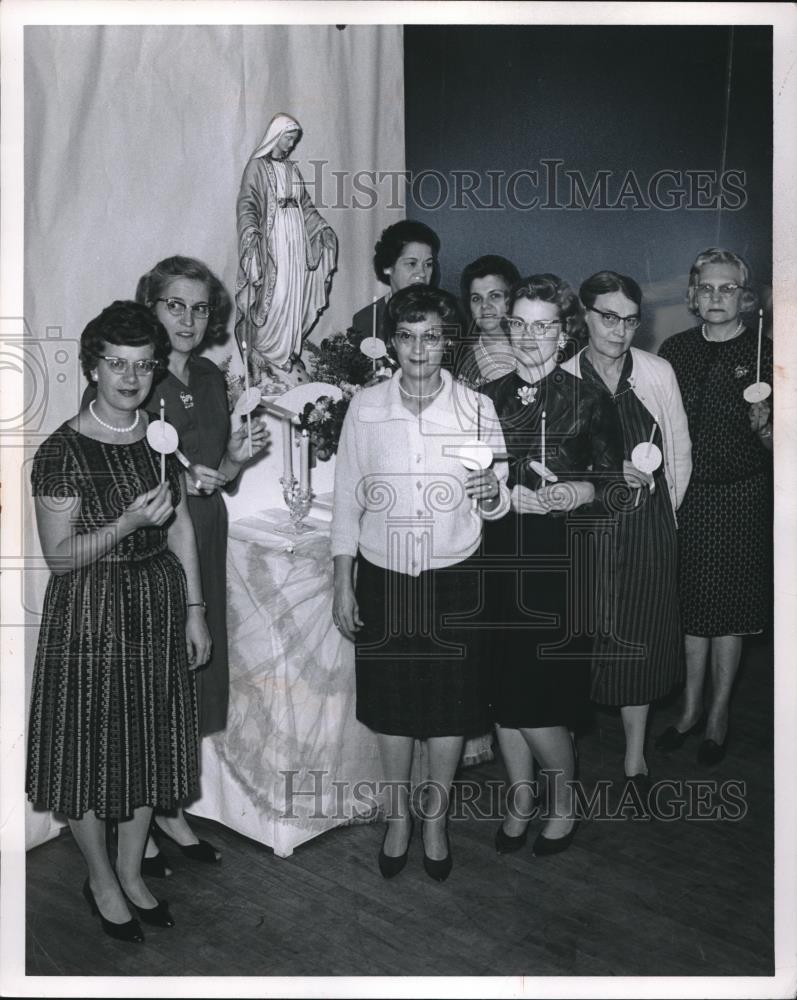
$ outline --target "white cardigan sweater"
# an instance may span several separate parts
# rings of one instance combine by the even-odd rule
[[[458,455],[457,448],[476,437],[479,422],[481,441],[490,445],[494,454],[506,456],[506,449],[500,423],[491,400],[441,371],[444,385],[440,394],[416,417],[403,406],[399,391],[400,370],[391,379],[360,391],[354,395],[344,421],[337,455],[331,537],[331,555],[356,555],[359,548],[365,558],[376,565],[413,576],[431,568],[439,568],[462,562],[479,547],[483,518],[493,520],[502,517],[509,510],[508,467],[505,457],[494,462],[493,469],[499,479],[500,499],[494,511],[486,511],[472,502],[463,489],[467,472]]]
[[[633,368],[629,383],[635,395],[658,422],[662,435],[664,446],[663,463],[673,510],[677,510],[683,500],[691,475],[692,468],[691,445],[687,419],[675,373],[669,362],[662,358],[631,346]],[[581,379],[581,357],[584,349],[560,367]]]

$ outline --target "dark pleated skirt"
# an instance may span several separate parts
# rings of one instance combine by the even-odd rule
[[[488,526],[486,534],[487,561],[500,567],[487,594],[487,604],[494,616],[500,616],[500,628],[494,632],[490,660],[490,696],[493,721],[506,728],[543,728],[563,726],[576,730],[584,727],[589,717],[589,680],[594,614],[593,584],[584,555],[593,542],[595,523],[556,515],[511,515]]]
[[[479,566],[475,557],[447,568],[428,571],[415,577],[379,568],[360,556],[357,562],[357,599],[364,628],[357,634],[356,651],[357,718],[375,732],[418,738],[479,735],[489,728],[488,698],[482,652],[482,633],[476,618],[479,601]]]

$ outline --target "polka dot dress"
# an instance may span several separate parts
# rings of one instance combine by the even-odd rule
[[[693,448],[693,471],[686,497],[678,513],[679,530],[681,614],[685,633],[701,637],[757,633],[766,627],[771,611],[772,495],[771,456],[749,424],[749,405],[743,398],[744,387],[756,381],[757,336],[748,328],[727,342],[707,341],[699,327],[669,337],[659,352],[675,369],[687,415]],[[772,384],[772,343],[765,339],[762,344],[761,380]]]

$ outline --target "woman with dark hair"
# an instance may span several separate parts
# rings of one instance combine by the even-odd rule
[[[141,861],[153,808],[171,809],[198,792],[196,700],[192,673],[208,659],[211,641],[204,618],[203,595],[194,533],[176,459],[167,455],[165,481],[160,483],[160,457],[145,440],[148,418],[140,408],[171,348],[165,330],[148,309],[134,302],[115,302],[87,325],[80,342],[83,371],[96,386],[96,399],[53,433],[35,454],[32,482],[41,547],[52,574],[46,592],[33,681],[28,742],[27,794],[36,805],[64,814],[89,869],[82,891],[94,915],[99,913],[104,933],[124,941],[143,941],[141,929],[131,910],[150,925],[174,926],[166,903],[155,900],[141,877]],[[118,849],[115,869],[106,850],[106,821],[118,824]]]
[[[386,832],[377,863],[384,878],[396,876],[404,867],[412,831],[409,784],[415,738],[428,740],[430,782],[423,826],[424,869],[431,878],[444,881],[452,869],[446,821],[450,790],[466,736],[483,734],[488,728],[487,696],[479,630],[462,621],[479,606],[479,568],[472,558],[480,546],[483,520],[502,517],[509,507],[506,462],[482,456],[476,438],[500,455],[505,446],[492,404],[442,370],[442,359],[462,330],[457,330],[458,305],[452,295],[432,288],[412,286],[398,291],[389,300],[385,327],[401,367],[391,379],[356,393],[344,421],[337,457],[331,549],[334,560],[333,622],[356,646],[357,719],[378,733],[385,777],[396,794],[388,810]],[[475,462],[466,466],[461,458],[464,445],[478,453]]]
[[[222,283],[203,262],[188,257],[174,256],[163,260],[139,279],[135,299],[150,309],[166,329],[171,345],[168,370],[156,389],[156,395],[164,399],[166,418],[178,431],[181,450],[191,464],[186,479],[188,507],[197,537],[208,627],[214,644],[208,665],[196,675],[200,735],[206,735],[226,728],[229,687],[226,617],[226,578],[227,512],[220,490],[236,478],[249,456],[246,423],[231,428],[224,377],[214,362],[198,355],[205,345],[225,339],[232,303]],[[155,825],[179,845],[184,855],[194,860],[213,862],[220,857],[218,851],[191,831],[180,809],[171,816],[156,812]],[[170,873],[154,842],[149,841],[144,862],[144,874],[162,876]],[[252,419],[252,453],[258,454],[266,445],[268,435],[262,422]]]
[[[454,365],[457,375],[476,388],[513,370],[515,366],[515,358],[510,342],[501,322],[507,311],[510,289],[521,279],[517,268],[506,258],[496,255],[484,255],[465,266],[460,279],[461,298],[466,315],[470,317],[471,325],[468,341]]]
[[[642,291],[633,279],[608,270],[591,275],[580,287],[580,298],[585,309],[589,344],[562,367],[602,393],[611,404],[623,437],[623,474],[629,490],[629,501],[615,505],[614,565],[603,585],[603,616],[594,652],[592,698],[600,704],[619,706],[626,739],[625,774],[644,798],[651,782],[644,747],[649,706],[675,688],[683,678],[682,636],[678,609],[676,511],[682,502],[691,472],[691,444],[681,396],[673,369],[665,360],[630,346],[641,320]],[[657,445],[663,456],[663,463],[653,474],[638,470],[630,460],[634,446],[647,442]]]
[[[534,758],[548,777],[548,813],[532,848],[535,855],[558,854],[570,845],[577,825],[571,807],[575,760],[571,733],[584,725],[588,712],[591,640],[583,632],[593,616],[594,594],[584,553],[594,551],[594,528],[567,515],[576,510],[600,513],[605,488],[619,476],[623,454],[608,405],[599,393],[557,368],[557,357],[568,337],[578,336],[584,325],[578,298],[567,283],[551,273],[523,279],[511,289],[505,321],[515,360],[515,369],[481,389],[494,402],[508,447],[513,517],[490,528],[487,539],[490,556],[512,570],[516,581],[504,589],[498,662],[492,677],[492,707],[499,744],[510,782],[507,814],[495,837],[498,853],[514,852],[525,846],[532,808]],[[512,594],[513,607],[506,607],[506,593]]]
[[[403,220],[385,228],[374,247],[373,268],[378,281],[390,287],[388,295],[364,307],[354,315],[351,325],[362,338],[372,336],[374,329],[374,312],[376,308],[376,335],[387,342],[391,339],[383,329],[387,303],[391,295],[403,288],[413,285],[423,285],[436,286],[439,278],[438,261],[440,241],[436,233],[423,223],[412,220]]]
[[[771,399],[747,404],[743,390],[756,380],[758,343],[756,333],[742,321],[742,315],[757,306],[746,261],[733,252],[713,247],[698,255],[690,271],[687,303],[703,324],[667,339],[658,353],[673,366],[684,400],[694,451],[694,471],[679,516],[681,612],[685,631],[686,687],[681,717],[658,737],[656,747],[667,752],[680,748],[689,732],[697,729],[703,706],[707,657],[711,659],[711,698],[704,737],[698,755],[701,764],[719,764],[725,753],[730,698],[742,651],[743,636],[761,632],[771,620],[772,485],[771,480],[772,426]],[[763,338],[761,349],[761,380],[772,384],[772,343]]]

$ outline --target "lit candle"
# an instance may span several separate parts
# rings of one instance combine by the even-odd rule
[[[293,475],[292,442],[292,426],[290,420],[284,419],[281,422],[282,429],[283,451],[283,477],[285,481],[285,485],[289,486]]]
[[[300,488],[303,490],[309,490],[310,486],[309,453],[310,441],[308,429],[304,429],[301,433],[300,446]]]
[[[242,345],[244,369],[245,390],[248,398],[249,388],[249,380],[248,354],[246,341],[242,339],[241,344]],[[253,455],[251,419],[251,413],[248,409],[246,415],[247,427],[248,449],[248,454],[251,459]]]
[[[377,337],[377,310],[378,296],[375,296],[373,300],[372,330],[373,339]],[[372,364],[373,372],[376,372],[376,360],[375,356],[372,360]]]
[[[758,340],[757,351],[757,366],[756,383],[760,383],[761,346],[762,344],[763,316],[763,308],[759,308]]]
[[[541,417],[541,465],[545,471],[546,467],[546,411],[543,409]],[[547,481],[547,476],[543,472],[543,486]]]
[[[165,403],[164,398],[160,397],[160,418],[163,443],[165,449],[166,441],[165,418]],[[165,481],[165,450],[161,451],[160,468],[160,481],[162,485]]]

